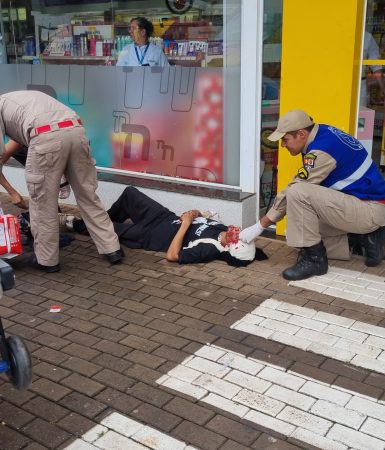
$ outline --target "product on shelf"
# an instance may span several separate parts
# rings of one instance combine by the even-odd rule
[[[83,13],[72,17],[69,24],[59,26],[54,36],[43,53],[43,57],[59,57],[80,58],[85,61],[94,59],[107,57],[111,64],[125,47],[133,42],[128,32],[130,20],[138,14],[132,10],[128,11],[115,11],[114,23],[106,23],[106,15],[100,14]],[[220,36],[217,24],[212,24],[208,19],[199,19],[191,12],[182,17],[173,17],[153,16],[149,18],[154,25],[154,36],[149,39],[152,43],[161,47],[167,57],[171,60],[171,64],[191,65],[204,67],[216,57],[217,65],[221,65],[221,60],[223,53],[223,41],[215,38]]]

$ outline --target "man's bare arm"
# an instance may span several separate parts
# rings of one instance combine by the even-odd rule
[[[16,153],[20,151],[23,147],[23,145],[13,140],[9,139],[9,141],[5,144],[4,148],[4,152],[2,156],[2,163],[5,164],[8,160],[11,157]]]
[[[196,216],[195,211],[189,211],[182,214],[181,218],[182,222],[179,229],[171,243],[167,251],[166,257],[167,261],[173,262],[177,262],[179,259],[179,253],[182,247],[184,237],[191,224]]]
[[[28,209],[28,205],[21,195],[9,182],[4,175],[2,171],[0,173],[0,183],[10,196],[12,203],[19,207],[23,209]],[[1,157],[1,165],[5,164],[11,156],[19,151],[23,148],[23,145],[9,138],[8,143],[4,145],[4,152]]]
[[[0,183],[10,196],[11,198],[12,203],[20,208],[24,209],[28,209],[28,206],[26,202],[16,189],[10,184],[2,172],[0,174]]]

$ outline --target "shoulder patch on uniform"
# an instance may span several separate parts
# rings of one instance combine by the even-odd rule
[[[303,156],[303,164],[305,168],[306,169],[308,170],[313,168],[314,166],[317,155],[316,155],[312,153],[308,153]]]
[[[308,177],[308,172],[306,168],[305,167],[301,167],[298,171],[298,177],[301,179],[307,179]]]

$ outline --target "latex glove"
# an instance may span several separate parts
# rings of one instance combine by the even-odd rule
[[[240,240],[241,240],[246,243],[249,243],[254,240],[260,235],[261,235],[264,230],[264,229],[261,225],[259,220],[256,224],[246,228],[241,231],[239,236]]]

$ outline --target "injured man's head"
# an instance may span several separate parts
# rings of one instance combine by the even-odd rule
[[[240,240],[235,243],[233,242],[225,246],[225,250],[229,252],[231,256],[240,260],[245,261],[253,261],[255,257],[256,249],[255,243],[253,242],[249,244],[245,243]]]
[[[223,250],[221,252],[221,259],[234,266],[246,266],[255,260],[260,260],[267,259],[267,257],[263,251],[256,248],[254,241],[248,244],[239,239],[239,235],[241,228],[233,225],[229,225],[227,230],[220,239]]]

